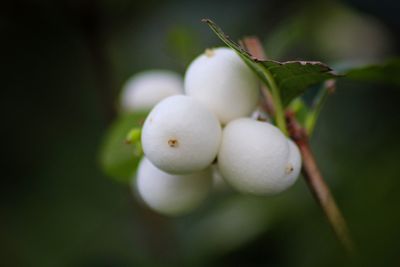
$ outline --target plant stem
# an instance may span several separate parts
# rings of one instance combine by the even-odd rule
[[[275,111],[276,122],[279,128],[286,130],[286,122],[289,135],[296,143],[300,150],[302,156],[303,166],[302,171],[308,185],[316,200],[326,215],[327,219],[338,239],[348,253],[352,255],[355,251],[353,242],[350,236],[347,224],[332,195],[328,186],[325,182],[319,169],[308,141],[308,136],[306,130],[301,128],[295,117],[294,113],[290,111],[286,112],[286,121],[284,111],[281,102],[278,88],[272,76],[266,75],[270,87],[268,91],[272,94],[264,94],[269,110]],[[266,59],[262,45],[258,38],[254,37],[248,37],[241,40],[248,52],[257,58]],[[335,86],[334,80],[329,80],[326,84],[326,90],[318,101],[315,112],[316,112],[313,123],[314,125],[323,103],[327,95],[334,90]],[[267,70],[266,74],[270,74]]]
[[[278,87],[277,86],[274,79],[270,73],[268,72],[270,71],[265,71],[266,76],[270,89],[274,105],[275,115],[275,120],[276,124],[281,131],[286,135],[288,135],[286,124],[284,111],[281,100]]]
[[[319,169],[312,151],[308,141],[308,137],[305,130],[301,128],[295,118],[295,113],[288,111],[286,115],[290,136],[295,141],[299,148],[302,156],[303,166],[302,170],[304,178],[318,203],[326,215],[327,219],[339,240],[349,254],[354,254],[355,251],[353,242],[350,236],[347,224],[332,195],[328,186],[325,182]]]
[[[261,88],[266,101],[266,109],[275,119],[276,124],[286,136],[288,134],[285,120],[284,111],[281,100],[278,87],[276,84],[274,79],[268,70],[265,70],[264,72],[269,85],[269,89],[264,86]],[[241,42],[245,49],[253,56],[260,60],[268,59],[265,54],[261,43],[257,37],[245,37]]]

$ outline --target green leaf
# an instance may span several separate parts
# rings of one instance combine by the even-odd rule
[[[375,64],[364,66],[351,68],[346,70],[345,73],[346,78],[358,81],[372,82],[381,83],[392,84],[390,85],[400,86],[400,58],[396,58],[391,60],[390,60],[385,63],[381,64]]]
[[[100,153],[100,161],[103,171],[109,176],[120,182],[126,183],[130,182],[135,173],[138,164],[141,157],[141,153],[138,153],[138,147],[140,143],[129,144],[126,142],[127,134],[134,128],[140,127],[147,115],[147,113],[135,113],[131,114],[125,114],[118,118],[111,126],[105,136]]]
[[[277,82],[277,84],[280,89],[282,101],[285,106],[289,104],[292,100],[302,94],[308,89],[315,85],[319,84],[324,81],[337,77],[328,66],[320,62],[304,61],[290,61],[282,63],[270,60],[262,62],[273,75]]]
[[[303,100],[302,98],[297,98],[291,102],[289,106],[289,109],[293,111],[296,115],[296,118],[300,124],[300,125],[304,125],[308,117],[309,112],[310,114],[310,109]]]
[[[334,73],[330,67],[323,63],[315,61],[294,61],[280,62],[272,60],[260,60],[254,57],[233,41],[212,21],[208,19],[202,20],[207,23],[209,26],[225,44],[236,51],[251,69],[253,69],[264,83],[268,86],[271,91],[273,90],[271,82],[271,77],[278,88],[283,106],[287,106],[293,99],[302,94],[308,89],[326,80],[338,77],[338,75]]]

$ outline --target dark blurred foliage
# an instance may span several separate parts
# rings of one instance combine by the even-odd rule
[[[203,16],[213,18],[234,38],[255,34],[266,40],[267,52],[279,59],[301,59],[320,60],[335,64],[349,58],[354,61],[376,60],[398,54],[400,20],[396,1],[366,1],[352,0],[340,2],[318,1],[128,1],[4,1],[0,7],[2,112],[3,116],[3,171],[0,198],[0,266],[297,266],[400,266],[400,219],[399,130],[400,114],[398,110],[399,88],[340,81],[336,92],[328,101],[317,127],[312,144],[324,174],[349,224],[359,249],[358,258],[350,259],[345,256],[303,181],[281,196],[269,198],[248,198],[230,194],[212,197],[198,212],[184,218],[170,219],[159,216],[143,207],[132,197],[131,189],[106,178],[98,166],[98,152],[105,131],[116,114],[117,96],[123,82],[136,71],[152,68],[167,68],[182,72],[190,60],[209,46],[217,46],[222,44],[200,20]]]

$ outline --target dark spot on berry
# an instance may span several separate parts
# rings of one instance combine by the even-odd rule
[[[215,53],[212,49],[206,49],[205,51],[205,55],[209,58],[213,57]]]
[[[293,172],[294,170],[294,166],[293,168],[292,164],[289,164],[287,165],[285,170],[286,174],[289,174]]]
[[[178,145],[178,140],[176,139],[169,139],[168,141],[168,145],[173,148],[177,147]]]

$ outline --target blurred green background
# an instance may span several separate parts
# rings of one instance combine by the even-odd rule
[[[302,179],[290,190],[276,197],[259,198],[242,196],[231,192],[214,192],[208,201],[194,213],[180,218],[165,218],[150,211],[134,198],[129,187],[106,177],[99,166],[98,155],[105,132],[116,115],[118,93],[124,81],[137,71],[153,68],[167,68],[183,73],[187,64],[207,47],[223,45],[200,19],[206,17],[213,18],[234,40],[246,35],[258,35],[264,41],[268,56],[278,60],[319,60],[338,67],[348,64],[372,62],[399,54],[400,21],[398,17],[398,3],[389,0],[373,1],[350,0],[338,2],[330,1],[153,1],[44,1],[32,1],[5,1],[0,9],[2,106],[4,142],[0,211],[0,266],[335,266],[400,266],[400,165],[399,148],[400,114],[398,110],[399,88],[341,80],[322,113],[312,143],[323,173],[347,219],[359,251],[358,257],[350,259],[344,255],[323,215]]]

